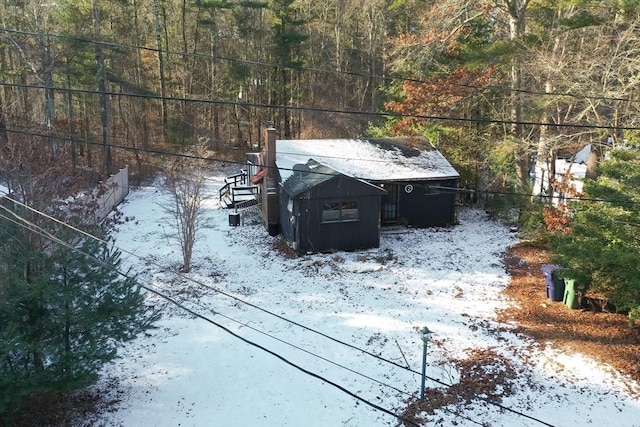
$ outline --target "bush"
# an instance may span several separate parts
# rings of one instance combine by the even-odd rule
[[[640,256],[640,243],[637,238],[638,232],[637,220],[640,216],[640,152],[627,150],[620,152],[611,152],[611,159],[602,163],[599,169],[600,175],[596,180],[585,180],[585,191],[590,200],[577,201],[569,204],[570,218],[569,232],[553,234],[553,251],[558,255],[557,262],[568,266],[587,281],[592,289],[606,296],[616,307],[618,311],[625,312],[632,310],[640,304],[640,266],[637,261]],[[592,201],[599,198],[607,201]]]
[[[116,357],[119,346],[150,327],[158,316],[145,305],[144,295],[134,278],[122,275],[118,270],[120,263],[119,252],[110,249],[106,244],[92,239],[79,240],[75,245],[78,252],[62,246],[48,245],[45,252],[37,246],[28,244],[28,235],[17,232],[18,238],[6,235],[0,257],[0,272],[4,278],[0,296],[0,425],[11,424],[11,418],[27,400],[34,396],[70,392],[94,383],[103,365]]]

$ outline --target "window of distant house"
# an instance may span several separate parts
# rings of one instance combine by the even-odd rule
[[[323,203],[322,218],[322,222],[342,222],[355,221],[359,219],[357,201],[332,201]]]

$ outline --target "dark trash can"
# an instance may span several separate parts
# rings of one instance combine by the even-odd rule
[[[563,279],[557,274],[561,267],[557,265],[547,264],[542,265],[542,271],[545,278],[546,289],[547,293],[547,297],[553,301],[563,301],[564,294],[565,290],[565,285]]]
[[[576,292],[575,279],[569,278],[565,278],[564,281],[565,287],[563,299],[563,303],[570,309],[578,309],[578,301],[576,297]]]
[[[240,214],[238,213],[229,213],[229,225],[232,226],[236,226],[240,225]]]

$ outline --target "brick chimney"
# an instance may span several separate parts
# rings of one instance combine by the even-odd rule
[[[276,159],[276,140],[277,136],[275,127],[270,123],[267,128],[266,148],[264,161],[265,165],[268,169],[266,176],[271,178],[276,179],[277,173],[275,165]]]
[[[269,124],[267,128],[266,148],[264,159],[264,165],[267,169],[267,173],[263,182],[262,195],[263,223],[268,232],[272,236],[276,236],[279,232],[279,205],[278,172],[276,166],[276,130],[273,125]]]

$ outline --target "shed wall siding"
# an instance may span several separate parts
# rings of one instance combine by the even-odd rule
[[[321,216],[324,201],[337,200],[333,198],[311,199],[299,199],[300,214],[298,223],[299,243],[299,251],[304,252],[324,252],[338,250],[349,251],[353,250],[379,247],[379,220],[380,196],[369,196],[357,198],[359,217],[358,221],[322,223]]]
[[[431,190],[427,187],[430,185],[453,188],[457,188],[457,180],[451,180],[407,183],[413,185],[413,192],[407,193],[404,189],[405,183],[400,183],[399,187],[398,206],[398,219],[400,223],[410,225],[416,227],[425,227],[450,225],[455,223],[455,212],[456,196],[455,192],[435,189]]]
[[[376,188],[360,181],[342,176],[336,178],[326,182],[292,198],[283,192],[280,205],[281,231],[284,236],[300,253],[311,252],[327,252],[337,250],[347,251],[377,247],[379,246],[380,217],[380,204],[382,192]],[[343,222],[322,222],[322,214],[324,203],[331,201],[356,201],[358,208],[358,220]],[[292,200],[292,213],[286,206]],[[293,213],[295,220],[290,220]]]

